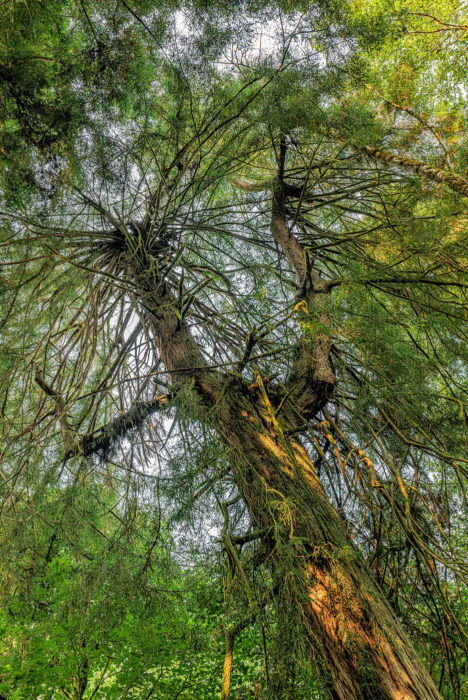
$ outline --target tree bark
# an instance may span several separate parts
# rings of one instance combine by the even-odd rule
[[[348,534],[344,523],[331,505],[304,448],[296,440],[286,440],[281,426],[275,426],[263,404],[231,391],[225,394],[216,411],[219,435],[232,454],[231,463],[241,492],[257,525],[274,533],[273,558],[280,580],[288,581],[289,592],[293,592],[310,643],[319,654],[330,676],[336,698],[347,700],[366,698],[426,700],[440,698],[432,679],[417,655],[380,589],[372,578]],[[299,572],[291,578],[291,571]]]

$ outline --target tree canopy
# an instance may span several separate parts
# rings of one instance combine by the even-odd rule
[[[463,698],[466,693],[466,544],[467,400],[466,365],[468,142],[466,128],[468,7],[456,0],[352,0],[211,2],[29,0],[4,2],[0,14],[0,236],[0,513],[0,696],[7,698],[299,698]]]

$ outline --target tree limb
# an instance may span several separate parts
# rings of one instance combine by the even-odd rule
[[[453,172],[448,172],[433,166],[429,166],[423,162],[388,152],[375,147],[367,146],[354,146],[355,149],[375,160],[389,166],[397,168],[423,177],[428,180],[446,185],[454,191],[468,197],[468,180]]]
[[[74,434],[70,427],[66,413],[66,405],[61,395],[47,383],[42,372],[36,366],[35,371],[35,381],[45,394],[52,398],[54,401],[56,406],[55,413],[60,425],[63,443],[64,451],[66,454],[72,448],[74,441]]]
[[[324,279],[313,267],[303,247],[291,232],[286,222],[286,204],[287,192],[281,174],[284,170],[284,161],[286,154],[286,146],[283,138],[280,150],[279,176],[273,190],[271,223],[270,227],[273,237],[288,259],[299,278],[302,289],[299,298],[305,301],[306,309],[302,312],[304,322],[309,313],[313,312],[319,324],[326,328],[327,322],[323,309],[330,294],[330,281]],[[298,347],[298,353],[286,386],[288,391],[292,389],[290,396],[304,417],[315,415],[331,396],[335,382],[335,377],[329,361],[331,346],[331,339],[325,331],[318,331],[312,340],[303,339]]]
[[[175,394],[165,394],[148,401],[138,401],[133,403],[131,407],[127,412],[120,415],[94,433],[82,436],[77,440],[65,451],[64,459],[69,459],[73,457],[80,456],[88,457],[94,454],[108,450],[117,440],[126,436],[130,430],[137,428],[148,417],[157,412],[168,408],[174,398]]]

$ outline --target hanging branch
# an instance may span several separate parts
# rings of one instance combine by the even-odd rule
[[[55,413],[60,426],[62,436],[64,453],[67,454],[73,447],[75,441],[74,434],[70,427],[66,413],[66,404],[61,395],[47,383],[42,372],[36,366],[35,371],[35,381],[45,394],[51,397],[54,401],[56,406]]]

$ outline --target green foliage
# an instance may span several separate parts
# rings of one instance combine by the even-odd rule
[[[466,10],[454,1],[265,2],[81,2],[4,2],[0,17],[1,212],[0,217],[0,410],[1,414],[0,551],[0,692],[8,698],[213,698],[220,692],[225,649],[224,629],[237,629],[230,696],[241,698],[325,698],[331,683],[292,610],[300,607],[297,562],[306,545],[289,527],[293,505],[277,494],[277,532],[252,536],[258,526],[240,495],[235,449],[212,429],[217,406],[202,407],[197,382],[168,376],[151,325],[151,315],[174,307],[180,328],[186,323],[213,373],[222,372],[221,396],[236,387],[240,406],[260,396],[253,369],[258,367],[285,440],[298,432],[331,501],[348,525],[360,552],[346,548],[332,555],[337,562],[365,558],[446,698],[462,699],[466,681],[464,555],[467,396],[466,391],[466,200],[445,186],[365,157],[362,147],[374,146],[466,177]],[[289,381],[302,352],[310,361],[318,336],[330,335],[336,387],[324,410],[298,423]],[[327,298],[299,284],[291,262],[271,236],[272,187],[282,179],[289,189],[284,212],[290,231],[307,255],[308,267],[331,285]],[[168,391],[171,405],[120,436],[112,420]],[[120,437],[103,454],[68,457],[64,443],[103,434]],[[161,295],[169,290],[175,300],[156,310],[142,291],[141,268]],[[235,542],[241,569],[220,552],[220,531]]]

